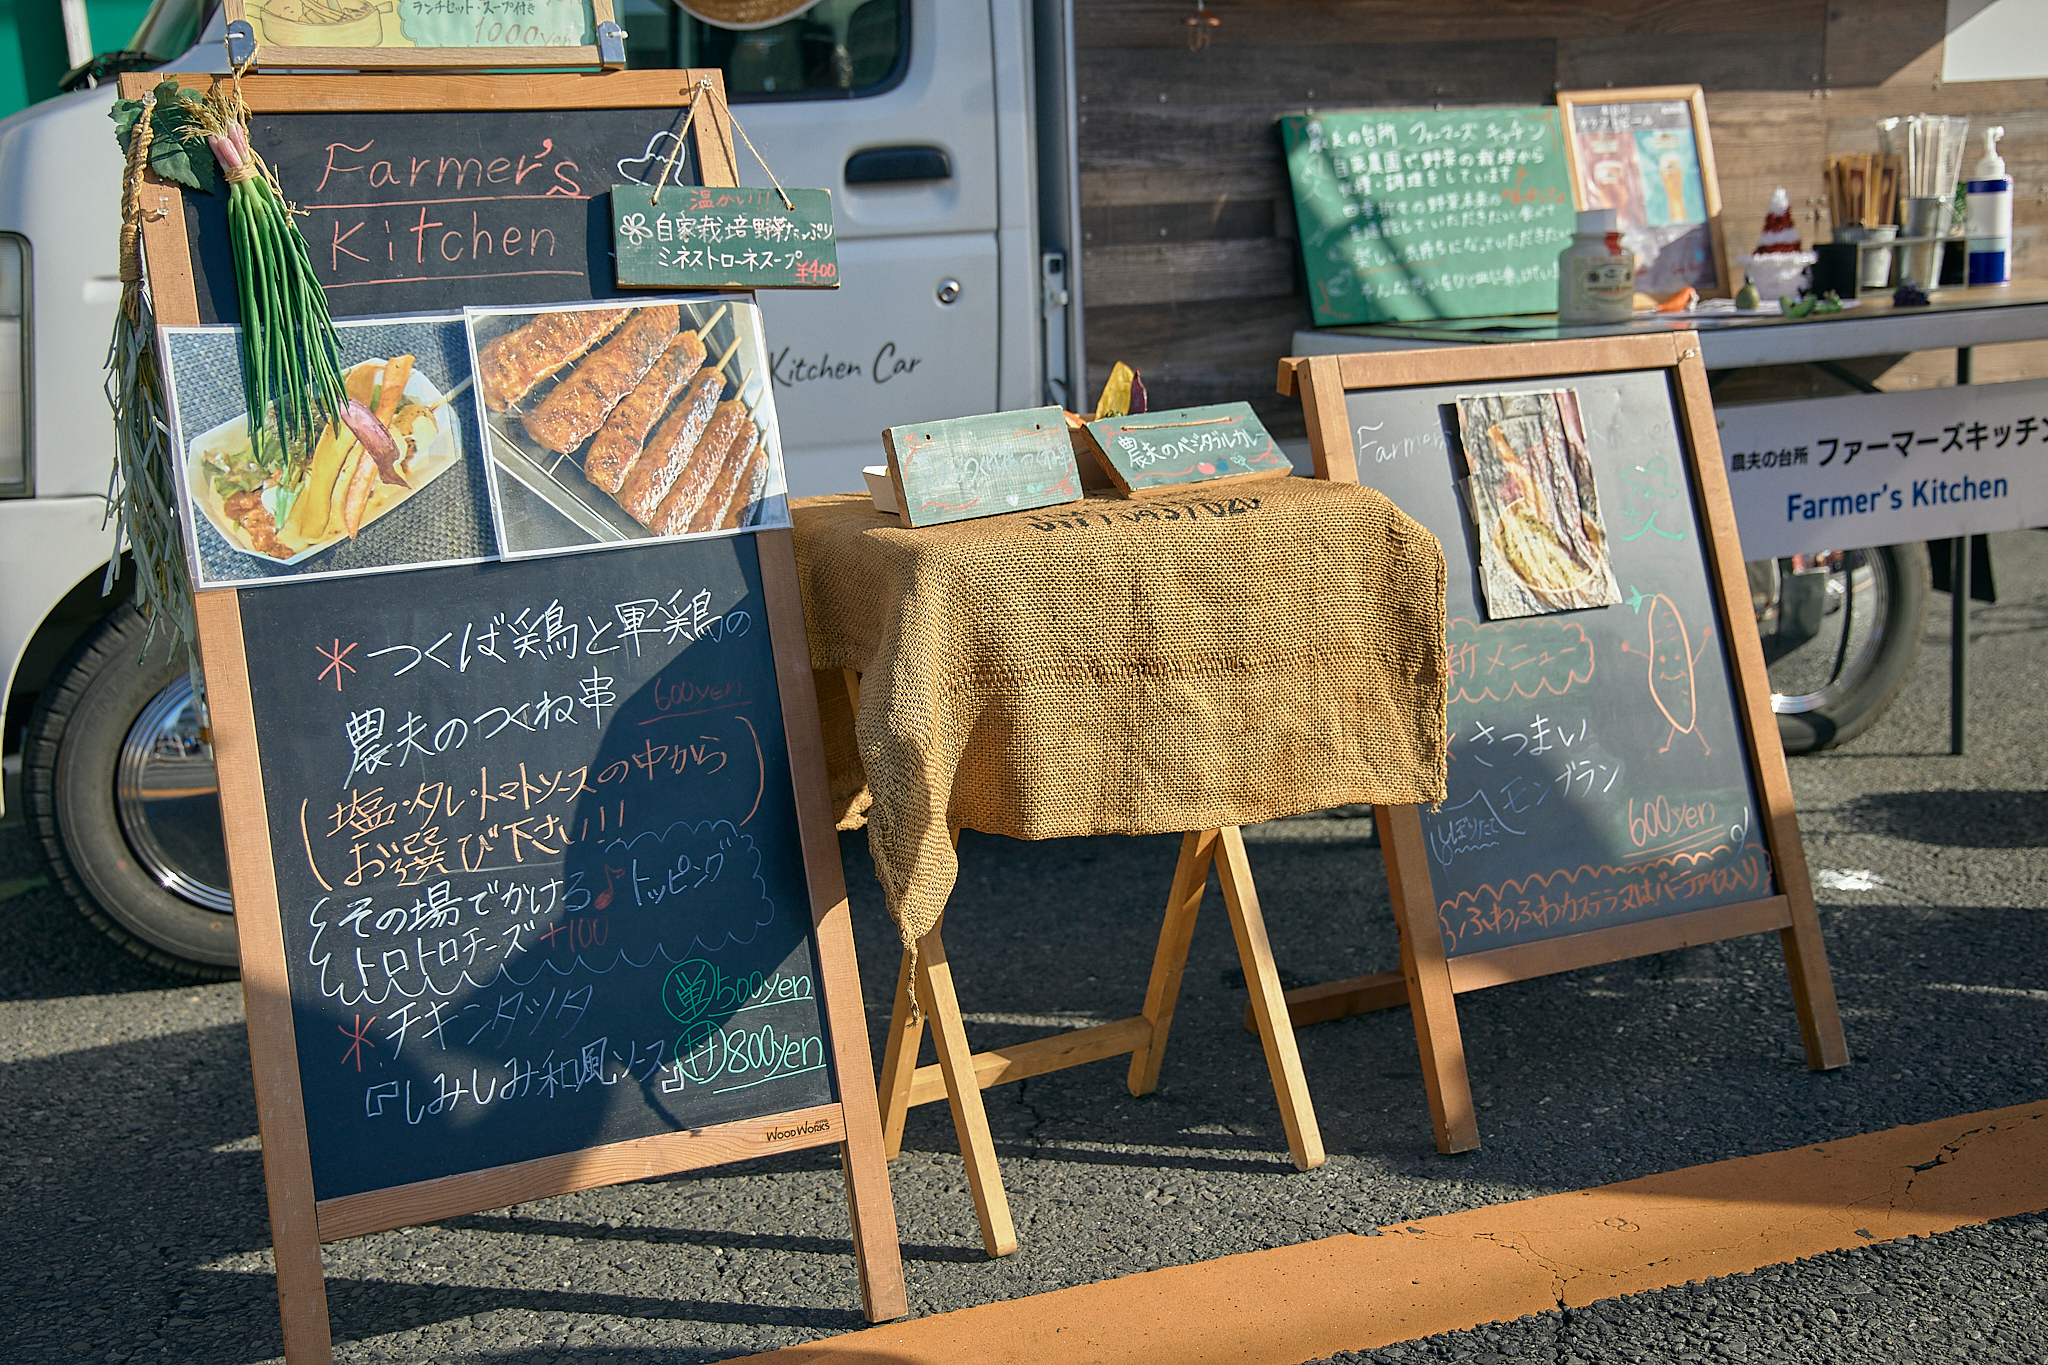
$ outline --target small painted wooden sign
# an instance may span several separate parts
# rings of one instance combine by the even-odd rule
[[[912,527],[928,526],[1077,501],[1083,496],[1071,438],[1062,409],[1051,406],[890,428],[883,437],[902,524]]]
[[[667,185],[659,191],[646,184],[614,185],[611,200],[617,284],[621,287],[674,288],[836,288],[839,284],[831,193],[823,189],[791,189],[786,192],[746,187],[726,188]]]
[[[1291,474],[1292,466],[1246,403],[1239,402],[1106,418],[1086,424],[1093,443],[1091,450],[1115,484],[1130,496],[1142,496],[1182,485]]]

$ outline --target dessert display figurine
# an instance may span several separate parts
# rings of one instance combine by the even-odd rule
[[[1803,249],[1800,234],[1790,209],[1788,192],[1782,186],[1774,190],[1768,204],[1766,217],[1759,235],[1755,251],[1757,255],[1797,253]]]
[[[1766,216],[1753,254],[1735,258],[1763,298],[1803,293],[1810,283],[1810,269],[1817,258],[1816,253],[1804,249],[1798,228],[1791,211],[1787,189],[1780,187],[1775,189],[1768,203]]]

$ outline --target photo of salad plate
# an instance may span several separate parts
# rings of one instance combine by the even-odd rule
[[[367,358],[348,367],[342,374],[347,395],[372,412],[396,446],[380,462],[348,426],[329,421],[309,457],[283,458],[272,448],[259,455],[250,438],[246,411],[191,438],[186,463],[190,500],[232,549],[275,564],[296,565],[345,540],[352,540],[463,459],[460,425],[447,405],[470,386],[466,377],[445,393],[415,365],[414,355]],[[264,434],[267,447],[276,443],[274,433]]]

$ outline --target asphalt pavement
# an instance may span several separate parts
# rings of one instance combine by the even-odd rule
[[[1456,1158],[1436,1154],[1405,1010],[1306,1027],[1298,1037],[1330,1160],[1316,1172],[1293,1171],[1256,1038],[1241,1027],[1244,993],[1225,915],[1211,886],[1157,1094],[1130,1098],[1117,1060],[985,1092],[1023,1248],[998,1263],[984,1258],[945,1106],[918,1108],[892,1173],[914,1313],[932,1313],[1179,1264],[2048,1097],[2048,705],[2048,534],[1995,537],[2000,602],[1975,612],[1972,752],[1947,754],[1947,597],[1936,595],[1917,674],[1886,719],[1842,751],[1792,761],[1792,778],[1855,1065],[1828,1075],[1806,1070],[1776,936],[1756,937],[1496,988],[1459,1000],[1484,1147]],[[0,844],[0,1361],[271,1361],[280,1345],[239,988],[169,982],[102,941],[47,884],[27,831],[10,819]],[[326,1260],[337,1355],[347,1361],[486,1360],[514,1365],[706,1362],[861,1327],[836,1156],[819,1151],[596,1191],[328,1246]],[[1343,1360],[2048,1360],[2048,1223],[2031,1215],[1383,1349]],[[1178,840],[1113,838],[1031,844],[967,834],[947,942],[977,1047],[1132,1013],[1140,1003]],[[1282,978],[1294,985],[1377,970],[1397,961],[1384,874],[1367,820],[1340,813],[1246,831]],[[897,948],[861,834],[842,835],[871,1030],[885,1028]]]

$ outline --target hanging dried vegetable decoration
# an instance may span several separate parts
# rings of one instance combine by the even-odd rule
[[[111,591],[121,565],[124,545],[132,552],[136,574],[134,604],[149,626],[145,650],[160,628],[168,633],[170,649],[197,641],[192,614],[192,589],[178,525],[163,380],[153,346],[155,324],[148,294],[142,283],[140,232],[144,214],[145,168],[153,166],[166,175],[166,163],[157,162],[158,133],[166,122],[177,124],[177,110],[168,108],[158,117],[158,95],[139,101],[121,101],[112,112],[125,156],[119,271],[122,293],[107,361],[106,392],[115,416],[116,449],[108,496],[110,518],[116,521],[116,541],[103,591]],[[175,81],[166,81],[158,92],[174,102],[178,92]],[[177,153],[177,136],[171,136],[168,147]]]

